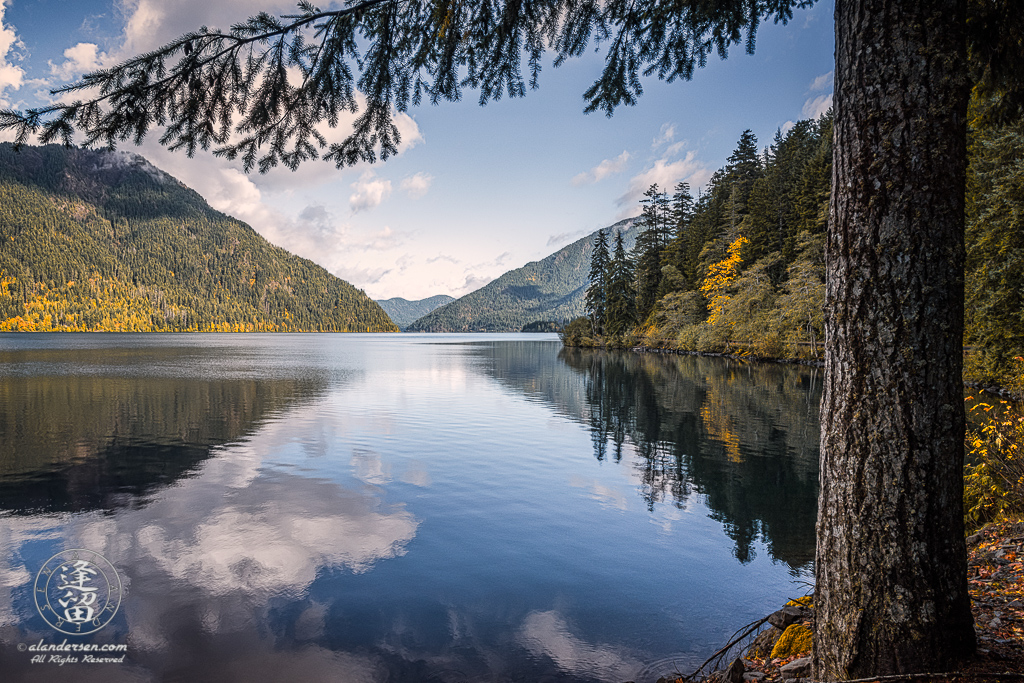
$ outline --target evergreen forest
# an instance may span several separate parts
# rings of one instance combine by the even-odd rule
[[[364,293],[317,265],[269,243],[246,224],[212,209],[200,195],[135,154],[59,147],[23,147],[17,152],[7,143],[0,145],[0,331],[306,331],[367,332],[398,331],[385,312]]]
[[[705,190],[695,197],[685,182],[670,189],[651,186],[644,196],[635,247],[628,249],[603,231],[594,239],[584,315],[567,324],[562,336],[566,346],[640,346],[777,358],[819,358],[823,355],[825,278],[824,245],[831,189],[832,112],[816,120],[801,120],[761,149],[751,130],[744,131],[726,165],[714,173]],[[967,201],[965,375],[970,380],[1020,388],[1024,336],[1024,168],[1024,120],[1000,118],[984,99],[976,95],[971,104]]]

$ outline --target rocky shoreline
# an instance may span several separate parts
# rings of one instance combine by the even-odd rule
[[[936,682],[956,679],[987,680],[1024,679],[1024,518],[991,523],[968,537],[968,581],[978,642],[975,658],[955,672],[886,677],[891,680],[925,679]],[[656,683],[689,683],[697,680],[706,683],[811,683],[811,641],[813,637],[814,619],[812,596],[789,601],[779,610],[742,630],[742,634],[713,656],[693,674],[674,673],[660,677]],[[733,650],[740,651],[727,666],[721,668]],[[709,665],[712,672],[704,675],[702,669]]]

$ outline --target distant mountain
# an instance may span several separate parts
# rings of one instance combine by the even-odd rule
[[[584,299],[596,231],[545,258],[508,272],[483,287],[437,309],[420,318],[407,327],[407,331],[430,332],[518,332],[527,324],[538,321],[567,321],[584,314]],[[626,249],[632,249],[636,238],[635,219],[626,219],[606,228],[612,238],[616,232],[622,232]]]
[[[425,299],[410,301],[400,297],[376,301],[396,325],[403,329],[414,321],[441,306],[455,300],[455,298],[447,295],[437,295]]]
[[[155,331],[398,331],[383,310],[363,292],[311,262],[272,245],[244,223],[212,209],[201,196],[139,156],[126,152],[96,151],[55,146],[23,147],[19,153],[5,142],[0,145],[0,330]]]

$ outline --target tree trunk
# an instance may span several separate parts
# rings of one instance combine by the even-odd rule
[[[829,680],[948,669],[974,652],[975,640],[966,579],[966,553],[962,516],[964,415],[962,379],[963,288],[967,81],[965,35],[965,0],[838,0],[836,6],[836,70],[833,190],[827,248],[825,387],[821,412],[821,486],[817,528],[815,678]]]

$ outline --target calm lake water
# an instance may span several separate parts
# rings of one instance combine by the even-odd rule
[[[747,364],[721,359],[565,350],[553,335],[7,335],[0,335],[0,670],[3,681],[312,681],[373,682],[556,681],[649,682],[672,671],[693,669],[736,630],[806,591],[814,549],[820,371],[798,366]],[[39,572],[53,555],[69,549],[89,549],[110,561],[124,586],[120,605],[110,622],[88,635],[64,635],[43,619],[34,599]],[[128,644],[123,664],[32,663],[27,644],[64,642]]]

